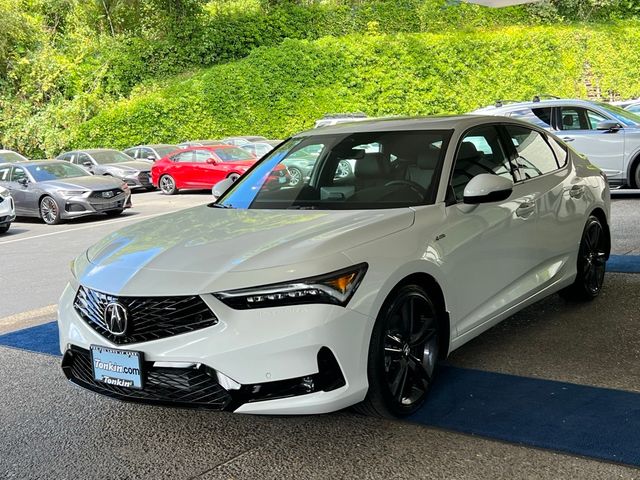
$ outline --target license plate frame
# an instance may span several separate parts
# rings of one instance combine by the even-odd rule
[[[109,385],[119,387],[129,388],[140,390],[144,389],[144,375],[143,368],[144,360],[142,352],[117,349],[100,345],[90,345],[92,372],[95,381]]]

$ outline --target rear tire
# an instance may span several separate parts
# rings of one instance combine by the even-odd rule
[[[60,209],[58,205],[55,201],[51,196],[45,195],[40,201],[40,206],[39,210],[40,216],[45,223],[49,225],[55,225],[60,223],[61,219]]]
[[[356,411],[367,415],[390,418],[407,416],[418,410],[425,401],[436,370],[441,335],[436,305],[420,285],[403,285],[385,303],[375,323],[370,342],[367,371],[369,384],[369,389],[364,401],[354,407]]]
[[[236,182],[240,177],[240,174],[236,173],[232,173],[228,175],[227,178],[232,180],[232,182]]]
[[[159,180],[159,187],[162,193],[166,195],[173,195],[179,192],[176,186],[175,179],[170,175],[162,175]]]
[[[577,274],[574,283],[570,286],[562,290],[559,294],[565,299],[577,301],[588,301],[595,298],[600,294],[603,285],[606,266],[606,260],[609,253],[608,251],[609,239],[606,238],[607,232],[598,218],[592,215],[588,219],[585,226],[579,248],[577,264]]]
[[[640,187],[640,161],[639,159],[636,163],[636,164],[632,173],[630,185],[632,188],[639,189]]]

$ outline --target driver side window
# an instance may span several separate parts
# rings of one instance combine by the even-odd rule
[[[16,182],[20,181],[28,177],[27,176],[26,173],[23,168],[19,167],[14,167],[11,176],[11,180],[9,181]]]
[[[451,183],[457,201],[462,201],[465,187],[474,176],[484,173],[490,173],[514,180],[512,168],[499,137],[498,130],[494,125],[477,127],[469,131],[463,138],[458,146]]]

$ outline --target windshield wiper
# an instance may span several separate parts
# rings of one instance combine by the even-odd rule
[[[313,205],[292,205],[288,207],[287,208],[287,209],[291,209],[308,210],[314,210],[318,208],[317,206]]]
[[[228,205],[216,203],[212,203],[208,206],[216,208],[235,209],[233,208],[236,208],[231,205]]]

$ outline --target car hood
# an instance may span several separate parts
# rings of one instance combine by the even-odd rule
[[[88,250],[86,268],[78,273],[81,283],[91,288],[116,294],[126,292],[138,294],[143,291],[153,295],[170,294],[191,294],[209,291],[215,285],[224,288],[237,288],[249,282],[259,285],[261,276],[276,281],[320,274],[350,265],[350,260],[341,252],[410,227],[415,219],[411,208],[386,210],[343,211],[247,210],[214,208],[202,206],[144,221],[111,234]]]
[[[123,182],[119,179],[101,175],[99,176],[86,176],[55,180],[44,181],[39,183],[42,187],[46,187],[54,190],[59,189],[75,189],[79,188],[91,190],[102,190],[115,188],[121,186]]]
[[[145,161],[128,161],[126,162],[121,162],[117,163],[105,164],[102,166],[113,168],[130,171],[149,171],[153,163]]]

